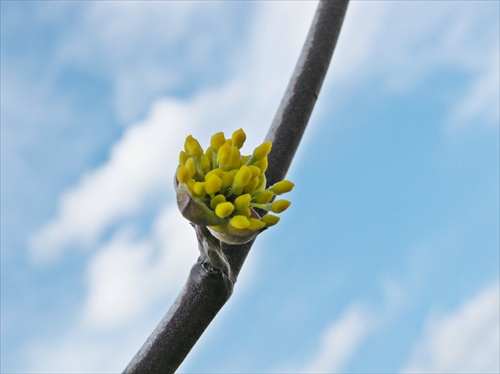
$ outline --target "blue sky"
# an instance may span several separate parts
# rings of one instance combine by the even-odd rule
[[[180,372],[499,372],[499,84],[499,1],[351,2],[336,51],[313,116],[287,178],[297,185],[288,198],[293,202],[276,227],[261,234],[252,250],[231,298],[180,368]],[[176,209],[172,178],[185,137],[191,133],[205,146],[214,132],[246,129],[248,153],[263,140],[296,62],[316,5],[312,2],[32,2],[1,1],[1,372],[120,372],[155,327],[180,290],[198,254],[193,230]]]

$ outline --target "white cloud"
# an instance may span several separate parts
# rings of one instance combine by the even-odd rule
[[[161,188],[172,189],[171,185],[177,159],[179,146],[183,144],[185,134],[190,132],[191,124],[187,109],[183,104],[170,100],[162,100],[154,106],[148,119],[144,122],[129,128],[121,139],[113,146],[108,162],[92,172],[84,176],[78,185],[64,194],[60,199],[58,215],[38,232],[31,241],[32,255],[37,260],[50,260],[56,257],[65,246],[76,243],[92,244],[107,227],[118,219],[136,212]]]
[[[65,331],[45,336],[41,339],[37,337],[32,339],[26,344],[25,349],[22,353],[22,360],[16,371],[20,373],[120,373],[140,347],[136,342],[144,341],[155,325],[143,318],[141,321],[128,324],[127,328],[112,332],[91,330],[81,325],[68,326]]]
[[[352,306],[345,311],[341,317],[326,328],[323,334],[320,347],[316,354],[302,372],[321,373],[330,373],[341,372],[344,367],[354,355],[371,329],[373,321],[362,307],[358,306]]]
[[[476,373],[498,373],[500,369],[500,305],[499,287],[498,282],[484,289],[472,298],[464,302],[456,311],[440,317],[430,317],[422,337],[415,347],[413,357],[402,371],[409,373],[421,373],[428,372],[451,373],[465,372]]]
[[[175,205],[171,205],[164,208],[162,213],[157,217],[152,238],[134,240],[133,233],[126,231],[119,232],[112,240],[104,245],[90,261],[87,271],[88,294],[83,310],[83,317],[85,325],[96,328],[103,329],[115,328],[120,326],[125,322],[149,309],[154,302],[180,289],[184,281],[187,277],[190,264],[194,263],[198,255],[197,242],[191,226],[182,218]]]
[[[494,51],[482,61],[482,67],[478,70],[465,95],[460,99],[455,108],[450,114],[447,123],[447,131],[453,133],[459,132],[469,126],[477,126],[477,123],[484,124],[494,127],[498,127],[500,123],[500,69],[499,50]]]
[[[242,31],[235,28],[236,8],[215,2],[198,3],[186,2],[91,2],[82,6],[75,4],[77,16],[67,28],[56,55],[56,62],[61,70],[67,67],[76,68],[111,81],[113,85],[113,100],[114,108],[119,119],[127,124],[141,117],[151,101],[161,95],[190,85],[193,80],[197,83],[210,81],[214,73],[227,67],[226,60],[219,58],[220,49],[232,45],[236,35]],[[219,60],[219,64],[206,69],[215,59]]]
[[[374,74],[379,69],[381,64],[378,60],[374,60],[374,57],[385,58],[380,52],[380,40],[383,39],[383,33],[387,18],[389,3],[385,2],[358,2],[354,1],[349,3],[347,12],[332,62],[332,68],[328,76],[337,81],[359,82]]]
[[[477,122],[499,126],[499,52],[497,47],[499,42],[498,19],[493,15],[498,13],[498,5],[493,2],[374,2],[351,2],[333,62],[331,78],[335,81],[335,87],[344,87],[344,94],[359,88],[361,84],[371,80],[379,80],[384,88],[396,94],[407,94],[428,79],[449,74],[460,74],[466,79],[465,87],[458,91],[450,89],[443,105],[448,105],[448,115],[443,124],[448,132],[461,130],[470,126],[477,127]],[[423,15],[415,18],[415,14]]]

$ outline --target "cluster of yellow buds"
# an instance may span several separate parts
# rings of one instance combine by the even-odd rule
[[[274,225],[279,221],[279,217],[273,214],[259,215],[255,209],[276,213],[281,213],[289,207],[290,201],[282,199],[273,201],[275,196],[291,191],[295,184],[287,180],[281,181],[266,189],[266,181],[265,172],[268,166],[267,156],[272,148],[271,142],[265,142],[256,148],[252,155],[244,156],[239,153],[246,139],[245,132],[241,128],[232,134],[231,138],[226,139],[224,133],[220,132],[211,137],[210,146],[204,151],[197,140],[190,135],[185,140],[184,151],[180,151],[179,164],[176,174],[177,199],[179,208],[184,217],[196,224],[207,226],[213,235],[227,243],[243,243],[250,240],[263,229]]]

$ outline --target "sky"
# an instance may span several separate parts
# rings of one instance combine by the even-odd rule
[[[178,370],[182,373],[260,373],[448,372],[495,373],[500,371],[499,166],[500,5],[499,1],[352,1],[320,97],[287,177],[296,184],[287,197],[292,203],[277,226],[261,234],[250,252],[232,296]],[[1,373],[120,373],[161,319],[181,289],[198,254],[194,231],[177,210],[172,180],[185,137],[191,134],[207,147],[211,135],[222,130],[227,135],[242,127],[247,134],[246,154],[263,141],[296,63],[317,3],[313,2],[127,2],[1,1]]]

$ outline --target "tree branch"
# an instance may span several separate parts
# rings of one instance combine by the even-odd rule
[[[284,178],[295,154],[311,115],[329,66],[340,32],[349,1],[345,0],[323,1],[319,2],[318,7],[300,56],[281,103],[274,118],[265,140],[273,142],[272,152],[268,155],[269,166],[266,172],[266,176],[269,186]]]
[[[231,245],[218,242],[205,227],[193,225],[198,238],[200,253],[198,261],[192,268],[188,279],[183,289],[170,309],[139,351],[124,370],[124,373],[172,373],[177,369],[202,334],[231,295],[239,273],[254,241],[238,245]],[[348,5],[348,0],[320,1],[299,59],[283,98],[266,138],[274,144],[268,157],[269,165],[266,175],[268,186],[284,179],[304,132],[318,96],[334,50]]]

